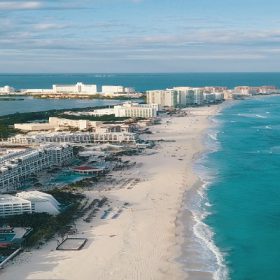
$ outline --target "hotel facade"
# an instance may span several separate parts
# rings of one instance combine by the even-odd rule
[[[166,90],[155,90],[147,91],[147,103],[150,104],[158,104],[160,108],[167,107],[177,107],[178,101],[178,93],[176,90],[168,89]]]
[[[58,143],[86,144],[87,143],[135,143],[138,138],[135,133],[125,132],[104,132],[96,133],[80,132],[75,133],[60,133],[40,134],[28,136],[29,135],[18,135],[14,137],[11,137],[2,142],[14,144],[24,144],[28,145],[33,144]]]
[[[153,118],[157,116],[158,108],[159,106],[156,104],[147,104],[129,103],[123,103],[125,104],[121,105],[114,106],[114,113],[116,117],[122,117],[141,118]]]
[[[32,213],[32,209],[31,202],[25,199],[24,199],[10,195],[0,195],[0,217],[5,217],[13,215],[29,214]]]
[[[78,84],[72,85],[53,85],[53,93],[60,94],[96,94],[97,92],[97,86],[93,84],[84,84],[80,82],[76,83]]]
[[[224,99],[223,88],[219,87],[191,88],[193,87],[175,87],[171,89],[147,91],[147,104],[158,104],[160,108],[169,107],[182,107],[182,108],[190,106],[198,106],[222,101]]]
[[[54,166],[61,166],[66,163],[70,161],[73,157],[73,147],[69,145],[47,145],[38,149],[34,149],[30,148],[25,150],[5,155],[1,157],[0,162],[0,192],[9,191],[21,186],[25,179],[27,179],[30,175],[35,174],[47,168]]]

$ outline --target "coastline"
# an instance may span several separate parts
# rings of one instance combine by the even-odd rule
[[[211,125],[209,118],[219,112],[221,105],[187,109],[188,117],[164,117],[161,125],[152,127],[153,134],[147,136],[147,138],[157,140],[163,139],[154,150],[146,151],[140,155],[126,158],[136,162],[136,167],[130,170],[124,170],[111,175],[121,177],[120,184],[87,190],[88,197],[107,196],[112,202],[112,207],[117,209],[122,203],[128,203],[129,205],[118,218],[103,221],[97,216],[90,225],[78,220],[77,226],[80,235],[88,238],[89,242],[82,251],[74,252],[65,252],[55,251],[56,240],[51,241],[38,250],[23,253],[19,258],[15,259],[15,264],[9,266],[0,272],[0,276],[2,280],[18,279],[19,275],[21,279],[85,279],[92,279],[93,274],[95,279],[193,279],[194,272],[184,271],[182,261],[182,246],[185,241],[183,234],[184,227],[182,223],[182,210],[184,203],[185,194],[199,184],[199,177],[194,171],[193,165],[196,160],[205,150],[203,139],[205,132]],[[191,224],[193,217],[190,213],[184,217],[184,224]],[[200,277],[211,276],[201,271],[197,271],[196,276]],[[138,179],[136,184],[127,183],[130,178]],[[187,256],[191,259],[194,255],[194,251],[189,251]]]
[[[217,150],[216,135],[219,125],[214,118],[224,109],[237,103],[237,101],[228,100],[228,101],[217,106],[216,110],[211,112],[207,118],[207,125],[200,135],[201,148],[194,155],[192,163],[192,172],[196,175],[196,180],[191,187],[186,189],[182,201],[182,206],[179,215],[180,231],[179,233],[182,237],[181,254],[178,260],[183,266],[185,271],[188,275],[187,279],[197,280],[204,279],[213,279],[218,280],[227,278],[227,268],[224,264],[223,255],[213,242],[213,235],[214,233],[210,227],[204,223],[204,220],[209,214],[207,207],[210,206],[205,195],[209,184],[212,182],[212,175],[208,174],[204,165],[204,162],[208,154]]]

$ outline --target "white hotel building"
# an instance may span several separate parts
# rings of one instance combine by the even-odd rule
[[[135,94],[135,89],[130,87],[126,87],[117,85],[118,86],[112,85],[103,85],[101,91],[103,94],[108,95],[123,94]]]
[[[4,217],[14,215],[18,215],[28,213],[32,213],[32,211],[31,202],[27,200],[10,195],[0,195],[0,217]]]
[[[80,82],[76,83],[78,84],[72,85],[53,85],[53,93],[56,94],[96,94],[97,92],[97,86],[93,84],[84,84]]]
[[[17,215],[35,213],[47,213],[51,215],[56,215],[60,213],[60,205],[56,199],[52,195],[45,193],[37,191],[32,191],[24,192],[26,191],[15,194],[17,195],[15,196],[4,194],[0,195],[0,217],[5,217],[13,215]]]
[[[25,151],[21,151],[5,155],[1,157],[0,162],[0,192],[2,192],[14,189],[19,186],[21,186],[22,182],[26,179],[32,174],[36,174],[44,169],[55,165],[60,166],[69,161],[73,158],[73,148],[69,145],[47,145],[43,147],[38,149],[26,149]]]
[[[189,87],[175,87],[171,89],[147,91],[147,104],[158,104],[161,108],[166,107],[185,107],[193,105],[200,105],[218,102],[222,101],[224,98],[224,94],[223,92],[224,88],[220,87],[202,87],[197,88]]]
[[[125,104],[121,105],[114,106],[114,113],[116,117],[123,117],[142,118],[153,118],[157,116],[157,114],[159,106],[156,104],[147,104],[129,103],[123,103]]]
[[[79,120],[74,120],[62,118],[52,117],[50,117],[48,123],[18,123],[14,124],[14,128],[19,129],[24,131],[28,131],[59,130],[73,128],[75,128],[81,130],[87,130],[92,128],[96,128],[98,126],[102,124],[103,123],[99,121]]]
[[[135,133],[125,132],[104,132],[96,133],[79,132],[75,133],[58,133],[42,134],[27,136],[29,135],[18,135],[14,137],[8,138],[5,142],[16,144],[34,144],[55,143],[70,143],[75,144],[75,143],[79,144],[94,143],[135,143],[137,140],[137,136]]]
[[[13,87],[7,86],[3,86],[5,87],[0,87],[0,95],[10,94],[15,92],[15,89]]]
[[[22,191],[24,192],[17,193],[15,197],[26,200],[31,202],[31,208],[33,214],[33,212],[40,213],[47,213],[52,215],[56,215],[60,213],[60,203],[51,195],[43,192],[37,191]]]
[[[150,104],[158,104],[160,108],[165,107],[176,107],[178,104],[178,93],[176,90],[170,89],[166,89],[168,90],[155,90],[147,91],[147,103]]]

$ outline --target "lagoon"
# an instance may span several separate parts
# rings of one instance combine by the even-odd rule
[[[17,113],[33,112],[46,111],[56,109],[62,109],[81,108],[101,106],[106,106],[113,105],[124,102],[119,100],[113,100],[81,99],[38,99],[31,97],[21,97],[23,96],[14,98],[17,100],[7,101],[0,101],[0,116]]]

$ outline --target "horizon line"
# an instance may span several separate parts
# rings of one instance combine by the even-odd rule
[[[134,74],[164,74],[236,74],[240,73],[251,74],[280,74],[280,70],[278,71],[225,71],[209,72],[205,71],[197,72],[198,71],[193,72],[187,71],[189,72],[0,72],[0,75],[48,75],[52,74],[59,75],[59,74],[66,75],[84,75],[88,74],[101,75],[106,75],[110,74],[119,75],[127,74],[125,75]]]

